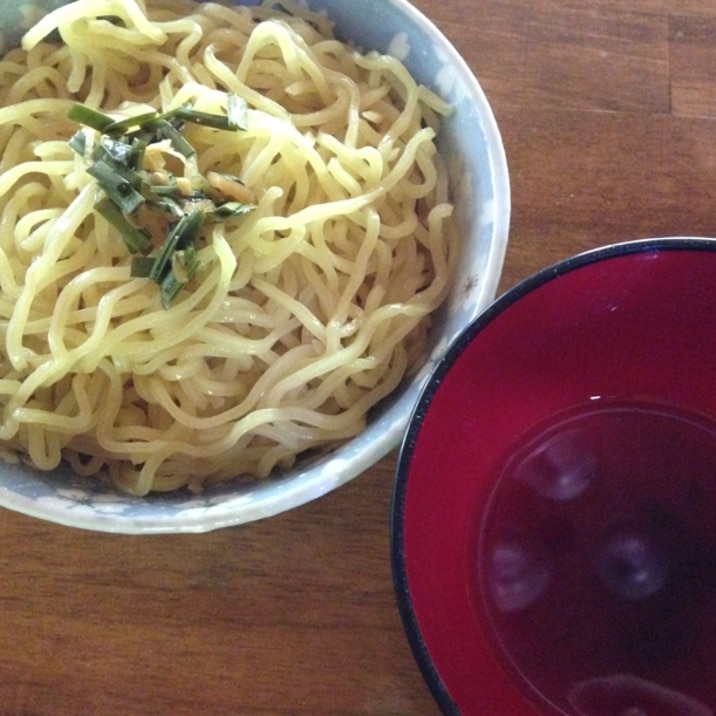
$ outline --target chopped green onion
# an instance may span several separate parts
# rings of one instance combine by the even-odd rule
[[[136,168],[140,169],[143,167],[146,150],[148,146],[148,142],[147,142],[142,139],[138,138],[134,138],[132,141],[132,147],[134,148],[135,154]]]
[[[151,279],[159,285],[162,306],[168,308],[184,286],[193,278],[200,266],[197,245],[205,220],[221,221],[250,212],[254,205],[228,199],[232,195],[220,191],[194,170],[191,176],[180,177],[163,170],[156,176],[144,169],[145,153],[150,144],[168,140],[174,150],[187,159],[195,155],[195,150],[182,134],[186,121],[214,129],[230,130],[247,129],[249,108],[243,99],[234,94],[227,94],[226,115],[197,111],[188,104],[164,113],[153,111],[118,120],[84,105],[74,105],[67,116],[101,134],[99,141],[92,143],[89,135],[81,129],[69,141],[71,148],[89,162],[87,170],[105,194],[96,204],[97,212],[119,232],[133,256],[130,271],[132,277]],[[163,233],[171,226],[155,256],[151,256],[159,239],[134,225],[145,217],[152,231]],[[141,215],[136,215],[139,207],[143,207]]]
[[[130,271],[130,276],[134,278],[149,278],[155,259],[147,256],[137,256],[133,256]]]
[[[162,138],[169,139],[174,149],[185,157],[189,157],[195,154],[194,148],[170,122],[165,119],[158,119],[150,125],[154,127]]]
[[[179,235],[175,243],[175,247],[184,249],[191,245],[197,239],[203,225],[204,217],[204,212],[200,209],[193,209],[184,216],[176,226],[172,233]]]
[[[176,251],[172,254],[171,261],[171,268],[160,281],[160,297],[162,304],[165,309],[169,308],[185,285],[196,273],[200,265],[197,251],[192,243],[186,249]]]
[[[227,93],[227,115],[224,115],[205,112],[193,109],[190,105],[184,105],[163,113],[152,111],[114,121],[112,117],[84,105],[77,104],[72,107],[68,113],[68,117],[73,120],[109,135],[116,136],[143,129],[164,121],[168,122],[176,118],[212,128],[228,130],[246,130],[248,125],[248,106],[245,100],[234,93]]]
[[[86,151],[87,145],[87,137],[84,131],[80,129],[73,135],[69,141],[69,145],[76,153],[82,157],[84,157]]]
[[[160,297],[163,308],[168,309],[172,304],[184,286],[184,282],[178,280],[172,271],[169,271],[165,277],[160,281]]]
[[[166,196],[160,196],[152,199],[150,202],[151,206],[169,215],[171,220],[177,221],[181,219],[184,214],[184,212],[181,207],[173,198]]]
[[[175,116],[182,119],[199,125],[217,129],[229,129],[227,117],[199,111],[186,107],[179,107],[175,112]]]
[[[136,147],[121,141],[115,140],[105,136],[93,151],[92,157],[95,161],[108,158],[114,163],[123,167],[134,169],[138,168],[138,161],[139,153]]]
[[[213,221],[218,222],[249,213],[255,209],[255,205],[237,202],[227,202],[218,206],[217,206],[210,216]]]
[[[235,94],[230,92],[227,96],[227,116],[199,111],[187,106],[183,106],[173,110],[172,114],[177,117],[196,124],[216,129],[229,130],[247,129],[248,108],[246,102]]]
[[[87,172],[96,179],[99,185],[124,214],[133,214],[145,201],[141,193],[134,188],[132,180],[117,166],[104,161],[97,161],[91,166],[87,168]]]
[[[115,228],[119,231],[126,245],[131,253],[137,253],[146,254],[150,253],[152,246],[150,239],[144,232],[131,225],[127,220],[118,205],[106,196],[98,202],[95,207],[98,212]]]
[[[160,249],[149,277],[158,282],[162,281],[171,265],[172,254],[178,249],[185,248],[195,241],[202,227],[204,219],[204,214],[201,210],[195,209],[184,215],[168,235]]]
[[[176,179],[173,177],[168,185],[163,185],[151,183],[147,184],[149,190],[155,195],[161,197],[173,197],[180,193],[177,184]]]
[[[171,270],[177,280],[183,283],[187,283],[196,273],[200,264],[198,257],[198,253],[194,245],[190,245],[185,249],[176,251],[172,257],[172,261]]]
[[[68,118],[80,124],[83,124],[100,132],[104,132],[107,127],[111,125],[116,121],[109,116],[85,105],[74,104],[68,112]]]
[[[103,132],[114,136],[127,134],[131,130],[143,129],[148,124],[155,121],[160,115],[155,111],[144,113],[131,117],[116,121],[104,128]]]

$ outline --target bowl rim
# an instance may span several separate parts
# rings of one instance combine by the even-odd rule
[[[633,239],[589,249],[551,264],[517,283],[494,301],[462,331],[448,347],[423,385],[418,399],[411,414],[400,448],[395,472],[390,517],[390,559],[394,592],[402,624],[416,663],[435,701],[447,716],[459,716],[461,712],[446,686],[423,638],[419,620],[414,609],[405,555],[406,547],[404,531],[406,501],[409,488],[412,459],[420,431],[428,413],[433,399],[447,374],[470,343],[475,340],[483,329],[522,297],[549,282],[584,266],[617,257],[655,251],[716,251],[716,238],[693,236],[669,236],[664,237]]]

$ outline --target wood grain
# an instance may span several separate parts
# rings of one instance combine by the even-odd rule
[[[0,715],[252,714],[430,716],[438,712],[413,660],[396,609],[389,564],[389,518],[395,452],[347,486],[293,512],[258,523],[199,536],[125,537],[74,531],[3,511],[0,523]],[[502,132],[511,172],[513,209],[511,237],[500,290],[573,253],[620,240],[659,235],[716,235],[716,2],[696,0],[414,0],[461,51],[489,96]]]

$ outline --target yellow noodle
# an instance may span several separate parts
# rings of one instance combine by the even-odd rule
[[[130,494],[201,487],[206,483],[236,478],[259,479],[292,465],[298,456],[351,438],[364,427],[369,410],[391,393],[424,356],[430,315],[444,299],[456,259],[447,174],[434,142],[448,105],[416,82],[398,60],[375,53],[362,54],[333,37],[330,19],[289,2],[267,2],[251,8],[178,0],[77,0],[41,19],[0,63],[0,455],[51,470],[64,458],[82,477],[106,476]],[[66,142],[76,129],[66,114],[76,101],[118,117],[193,103],[199,111],[222,112],[227,91],[241,96],[249,106],[247,130],[231,133],[189,124],[185,130],[201,172],[218,171],[238,176],[256,194],[256,210],[240,219],[211,225],[204,231],[199,274],[168,311],[161,306],[155,283],[130,276],[131,258],[118,234],[93,210],[98,188]],[[46,41],[59,32],[62,45]]]

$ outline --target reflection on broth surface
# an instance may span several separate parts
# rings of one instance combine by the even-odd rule
[[[716,707],[716,684],[711,676],[716,659],[716,424],[702,417],[647,403],[599,401],[554,417],[526,436],[505,464],[485,512],[478,556],[481,602],[487,622],[507,668],[518,674],[526,690],[551,713],[611,716],[618,714],[710,714]]]

